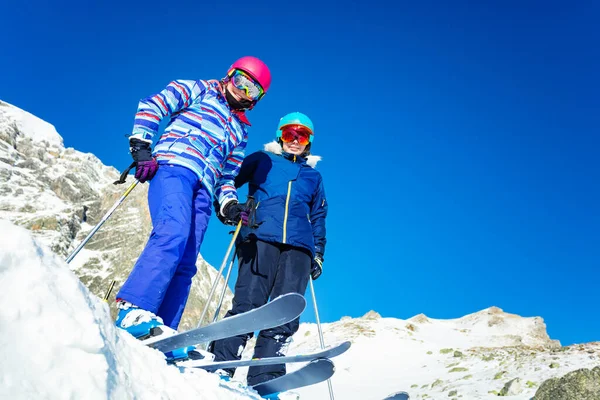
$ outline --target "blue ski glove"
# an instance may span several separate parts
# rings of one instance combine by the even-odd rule
[[[323,261],[323,255],[319,253],[317,253],[314,259],[313,258],[310,274],[313,280],[317,279],[321,276],[323,268],[322,269]]]

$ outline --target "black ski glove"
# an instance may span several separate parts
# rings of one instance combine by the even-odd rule
[[[317,279],[321,276],[323,268],[322,269],[323,261],[323,255],[319,253],[317,253],[313,259],[310,274],[313,280]]]
[[[151,148],[149,143],[133,137],[130,141],[130,151],[136,166],[135,178],[143,183],[152,179],[158,170],[158,164],[152,156]]]
[[[241,204],[237,201],[232,201],[226,204],[223,210],[223,214],[225,218],[225,221],[221,220],[224,224],[233,225],[237,225],[241,220],[243,225],[248,225],[249,211],[245,204]]]

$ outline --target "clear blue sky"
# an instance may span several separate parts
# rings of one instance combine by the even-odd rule
[[[273,70],[272,90],[249,115],[251,122],[249,152],[273,138],[278,119],[287,112],[302,111],[313,119],[316,129],[314,153],[324,157],[318,168],[324,176],[330,209],[324,275],[315,283],[322,321],[332,321],[346,315],[357,317],[373,309],[386,317],[408,318],[421,312],[433,318],[456,318],[494,305],[523,316],[543,316],[551,337],[565,344],[600,340],[600,220],[599,203],[600,43],[598,2],[465,2],[366,2],[339,6],[327,1],[293,3],[293,7],[280,1],[214,2],[58,2],[9,0],[0,14],[0,33],[3,39],[0,67],[0,97],[54,124],[68,147],[95,154],[106,164],[121,170],[131,163],[126,136],[130,132],[138,100],[159,91],[172,79],[221,78],[234,59],[247,54],[263,58]],[[209,262],[218,267],[228,244],[227,230],[214,217],[201,252]],[[304,321],[314,320],[312,311],[305,312]]]

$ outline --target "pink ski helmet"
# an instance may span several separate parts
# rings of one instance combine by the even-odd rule
[[[229,76],[233,70],[238,69],[243,71],[247,73],[259,83],[263,89],[266,94],[270,86],[271,82],[271,74],[269,69],[265,63],[259,59],[255,57],[249,56],[244,56],[233,63],[229,69],[228,74]]]

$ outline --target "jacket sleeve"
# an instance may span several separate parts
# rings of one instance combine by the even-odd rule
[[[254,175],[261,158],[262,152],[258,151],[251,154],[244,158],[240,169],[237,175],[234,180],[235,186],[237,189],[250,181]]]
[[[255,152],[244,158],[238,173],[234,179],[234,185],[236,189],[251,181],[252,178],[256,169],[256,167],[259,161],[259,157],[258,156],[260,152]],[[215,192],[215,197],[213,203],[216,212],[223,216],[220,211],[224,208],[220,206],[218,197]]]
[[[172,82],[163,90],[159,93],[141,100],[138,105],[138,109],[135,118],[133,131],[129,138],[131,139],[135,138],[152,144],[152,138],[158,131],[160,123],[164,118],[172,115],[183,110],[188,107],[207,90],[205,81],[181,80],[177,80]]]
[[[248,138],[247,132],[244,129],[244,134],[243,139],[237,147],[230,153],[223,166],[222,173],[215,186],[215,197],[217,198],[220,205],[221,215],[226,204],[232,201],[236,201],[238,200],[235,182],[236,177],[240,171],[244,158],[244,154]]]
[[[326,199],[325,191],[322,179],[321,177],[316,191],[312,199],[310,219],[311,221],[315,247],[315,252],[324,255],[326,242],[326,220],[328,209],[328,205]]]

